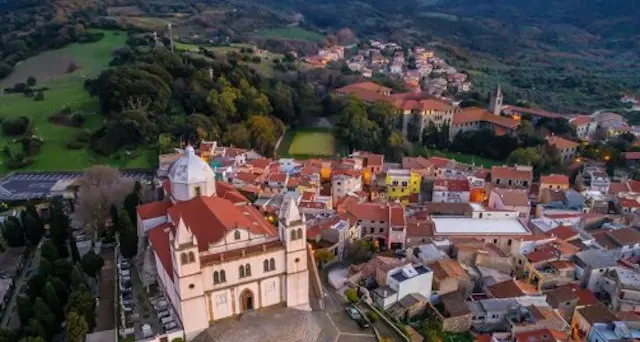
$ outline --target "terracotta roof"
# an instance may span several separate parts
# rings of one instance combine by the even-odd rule
[[[526,190],[510,189],[506,189],[496,188],[491,191],[496,193],[501,199],[504,204],[508,206],[529,206],[529,201]]]
[[[225,155],[228,157],[235,157],[243,154],[247,152],[247,150],[245,149],[232,147],[228,147],[225,151]]]
[[[458,125],[480,121],[484,122],[488,122],[505,128],[514,129],[518,126],[519,122],[511,118],[501,116],[490,113],[484,109],[476,107],[469,107],[455,114],[453,118],[453,125]]]
[[[571,148],[575,148],[579,146],[579,144],[573,141],[557,136],[553,135],[555,136],[551,136],[547,137],[547,142],[548,140],[549,144],[555,147],[560,150],[563,150]]]
[[[533,251],[527,254],[526,255],[527,260],[532,263],[536,263],[544,261],[546,261],[554,259],[558,257],[557,253],[558,251],[554,249],[548,248],[547,248],[539,250]]]
[[[454,108],[445,102],[437,100],[431,99],[425,99],[423,100],[409,100],[405,102],[400,105],[400,109],[404,110],[437,111],[446,111],[451,110]]]
[[[503,282],[497,283],[487,287],[488,292],[492,297],[497,298],[508,298],[519,297],[525,295],[525,293],[518,284],[515,280],[511,279]]]
[[[552,307],[556,308],[562,304],[562,303],[576,300],[580,300],[577,294],[572,288],[565,286],[560,286],[543,294],[546,294],[547,301]]]
[[[262,169],[266,169],[270,164],[270,160],[263,158],[259,159],[252,160],[247,162],[248,165],[250,165],[255,168]]]
[[[570,240],[575,238],[579,236],[579,233],[571,227],[562,225],[559,226],[546,232],[546,234],[553,237],[557,237],[559,239],[565,240]]]
[[[514,334],[514,342],[565,342],[569,341],[569,335],[561,330],[544,328],[544,329],[535,330],[520,332]]]
[[[536,116],[551,118],[561,118],[566,119],[566,117],[558,113],[554,113],[539,109],[521,107],[510,105],[503,106],[503,110],[508,111],[512,111],[521,113],[530,114]]]
[[[257,209],[250,205],[236,205],[228,200],[216,197],[210,197],[200,196],[188,201],[177,203],[168,210],[172,222],[178,223],[181,217],[184,222],[198,240],[198,246],[200,251],[204,251],[208,250],[210,244],[218,242],[227,232],[237,228],[249,230],[252,234],[265,235],[269,237],[277,236],[277,231],[275,227],[269,223]]]
[[[421,156],[417,156],[419,157],[403,157],[402,162],[402,168],[405,169],[427,169],[432,167],[433,165],[429,160]]]
[[[578,115],[570,119],[570,123],[575,126],[581,126],[592,122],[593,120],[590,116],[586,115]]]
[[[569,186],[568,185],[570,184],[568,176],[560,174],[552,174],[548,175],[540,176],[540,184],[560,184]]]
[[[434,223],[430,220],[414,220],[410,219],[407,223],[406,228],[406,234],[408,238],[413,237],[429,237],[434,236]]]
[[[602,231],[597,233],[591,234],[594,239],[595,239],[597,243],[605,249],[614,249],[619,247],[619,245],[609,237],[605,231]]]
[[[383,165],[384,157],[384,155],[380,154],[375,154],[371,153],[373,154],[368,154],[366,157],[366,165],[369,166],[379,166]]]
[[[428,161],[432,163],[435,167],[439,168],[443,168],[448,166],[451,163],[456,163],[453,160],[441,157],[434,156],[434,157],[429,158]]]
[[[396,94],[390,94],[391,89],[377,84],[373,82],[361,82],[352,84],[336,89],[335,92],[344,94],[353,95],[367,102],[384,101],[388,101],[399,110],[444,111],[452,110],[455,108],[446,102],[432,97],[431,95],[412,92]]]
[[[625,159],[630,160],[636,160],[640,159],[640,152],[625,152],[624,155]]]
[[[448,259],[446,260],[440,260],[429,263],[427,265],[433,272],[434,278],[441,280],[448,278],[461,278],[470,279],[467,273],[457,260]]]
[[[533,177],[533,173],[532,169],[529,169],[503,166],[493,166],[491,171],[491,175],[492,179],[503,179],[520,180],[524,180],[531,181]]]
[[[615,195],[622,192],[628,192],[631,190],[627,182],[611,182],[608,193],[610,195]]]
[[[404,208],[400,206],[392,206],[390,207],[389,216],[390,226],[400,227],[404,227],[405,225],[405,215]]]
[[[283,183],[285,182],[287,178],[287,174],[283,173],[271,173],[269,176],[268,181],[272,182],[276,182]]]
[[[640,181],[632,180],[628,180],[627,183],[629,187],[632,192],[640,193]]]
[[[445,189],[450,192],[464,192],[470,190],[469,181],[466,179],[437,179],[433,181],[434,191],[442,191],[440,190],[436,190],[436,187],[440,187]]]
[[[387,204],[373,203],[353,203],[348,206],[347,211],[350,215],[353,215],[356,219],[361,220],[365,220],[380,221],[389,222],[389,210]]]
[[[232,184],[226,182],[220,181],[216,181],[216,192],[218,197],[227,199],[234,203],[249,203],[249,200],[247,198],[234,188]]]
[[[631,244],[635,244],[640,243],[640,232],[632,228],[622,228],[624,229],[619,229],[611,231],[607,233],[609,237],[622,246]]]
[[[171,256],[170,252],[170,248],[169,233],[175,231],[173,227],[170,223],[166,223],[151,229],[147,232],[150,242],[162,265],[166,271],[169,276],[173,278],[173,268]]]
[[[206,255],[200,257],[201,264],[203,265],[220,263],[249,257],[267,252],[284,249],[282,241],[278,240],[260,244],[231,250],[219,253]]]
[[[611,323],[617,320],[615,316],[607,307],[600,303],[593,305],[582,308],[577,309],[576,311],[581,314],[588,323],[592,325],[595,323]]]
[[[558,270],[568,269],[575,268],[576,266],[573,262],[565,260],[556,260],[548,263],[548,265]]]
[[[260,176],[252,173],[246,172],[237,172],[234,178],[246,183],[253,184],[257,182]]]
[[[564,286],[572,290],[579,298],[577,305],[583,306],[584,305],[592,305],[596,304],[600,302],[594,294],[590,290],[582,288],[577,284],[568,284]]]
[[[383,92],[390,92],[392,89],[378,84],[373,82],[360,82],[358,83],[350,84],[341,88],[336,89],[336,92],[348,93],[352,93],[360,91]]]
[[[167,210],[171,207],[172,203],[169,201],[158,201],[139,205],[136,209],[137,213],[139,217],[143,220],[158,217],[166,216]]]

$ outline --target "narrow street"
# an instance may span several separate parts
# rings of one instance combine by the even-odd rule
[[[10,298],[7,303],[5,312],[0,323],[0,328],[5,329],[17,328],[19,324],[19,319],[17,314],[14,314],[14,310],[16,309],[17,298],[21,288],[25,283],[28,272],[31,268],[34,260],[34,256],[41,246],[42,241],[37,247],[36,250],[31,252],[27,257],[24,265],[18,276],[15,281],[15,285]]]
[[[99,294],[100,303],[96,310],[96,327],[94,332],[115,329],[114,314],[115,316],[115,295],[114,291],[115,281],[115,274],[117,266],[114,263],[114,248],[106,248],[102,250],[101,256],[104,258],[104,264],[100,274],[100,296]]]

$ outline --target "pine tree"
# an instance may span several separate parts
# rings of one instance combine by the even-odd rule
[[[35,317],[42,325],[44,329],[47,333],[46,336],[51,336],[56,330],[56,326],[57,322],[54,314],[48,306],[42,297],[37,297],[35,301],[34,307],[35,313]]]
[[[12,216],[8,217],[3,226],[3,236],[10,247],[20,247],[25,245],[25,235],[21,224],[17,217]]]
[[[95,278],[100,270],[104,264],[104,259],[100,256],[95,254],[94,250],[90,250],[82,259],[81,264],[83,269],[88,276]]]
[[[67,303],[69,293],[67,287],[61,279],[57,277],[51,277],[50,280],[51,283],[55,289],[57,295],[63,305]]]
[[[29,320],[33,318],[34,312],[33,305],[29,298],[23,295],[19,295],[17,301],[17,307],[18,315],[20,320],[21,326],[26,326],[29,322]]]
[[[45,285],[43,292],[43,297],[47,305],[56,316],[58,321],[62,321],[62,305],[60,299],[57,294],[56,289],[50,281]]]
[[[31,207],[27,206],[27,209],[21,212],[21,220],[24,230],[26,237],[33,246],[37,245],[44,234],[44,226],[41,221],[39,215],[36,210],[32,205]]]
[[[53,263],[54,262],[59,259],[59,254],[58,250],[51,240],[46,240],[42,245],[41,249],[41,253],[42,257]]]
[[[52,263],[48,261],[49,260],[45,258],[41,258],[40,261],[38,270],[40,275],[41,275],[45,278],[47,278],[51,275],[53,274],[53,267]]]
[[[74,311],[84,317],[89,327],[89,331],[91,331],[95,325],[95,313],[94,308],[95,302],[93,297],[86,286],[87,285],[82,285],[84,286],[76,290],[70,295],[67,307],[68,312]]]
[[[89,330],[88,324],[83,316],[74,311],[68,313],[66,320],[67,325],[66,328],[66,341],[73,342],[84,342],[87,334]]]
[[[33,337],[37,337],[46,336],[47,332],[40,322],[37,319],[33,318],[29,320],[28,325],[25,326],[24,330],[24,334]]]
[[[120,214],[119,221],[118,225],[120,230],[120,251],[122,255],[126,258],[130,258],[134,257],[137,253],[137,234],[129,219],[129,215],[124,210]]]
[[[72,269],[72,265],[69,260],[65,259],[57,259],[53,264],[53,272],[54,276],[58,278],[67,286],[70,284]]]

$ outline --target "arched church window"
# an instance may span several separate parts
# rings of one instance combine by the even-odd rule
[[[292,241],[297,239],[297,235],[295,230],[292,230],[290,234],[290,240]]]
[[[242,266],[239,266],[239,276],[240,278],[244,278],[245,276],[245,270],[244,266],[240,265]]]
[[[213,280],[214,284],[218,284],[220,283],[220,279],[218,271],[214,271],[213,276]]]
[[[275,262],[274,258],[271,258],[269,261],[269,267],[271,271],[275,270]]]
[[[221,283],[225,283],[226,281],[226,274],[225,270],[221,270],[220,273],[220,281]]]
[[[299,238],[300,240],[303,236],[302,228],[298,228],[297,233],[298,240]]]
[[[264,272],[268,272],[270,270],[269,265],[269,260],[265,259],[263,262],[263,268]]]
[[[196,186],[195,188],[194,186],[194,190],[195,196],[201,196],[201,188],[200,186]]]
[[[251,276],[251,269],[250,264],[246,264],[245,267],[245,275],[248,276],[246,277]]]
[[[186,253],[181,253],[180,260],[181,258],[181,264],[184,265],[188,263],[188,257]]]
[[[240,233],[237,229],[234,233],[234,238],[235,240],[239,240],[241,237]]]
[[[188,256],[189,262],[190,263],[196,262],[195,261],[195,253],[193,252],[189,252]]]

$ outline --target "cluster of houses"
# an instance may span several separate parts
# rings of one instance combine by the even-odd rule
[[[350,265],[345,284],[357,284],[373,303],[393,319],[404,322],[416,316],[434,318],[445,332],[473,331],[480,339],[502,341],[574,340],[603,341],[640,338],[640,257],[640,182],[631,180],[613,181],[606,173],[603,165],[589,164],[573,182],[566,175],[550,174],[534,179],[532,168],[527,166],[496,166],[486,169],[443,158],[405,157],[401,163],[388,163],[382,155],[361,150],[341,159],[267,159],[251,151],[204,142],[193,153],[211,168],[215,178],[216,196],[253,215],[259,212],[266,218],[260,225],[278,217],[295,210],[295,219],[304,223],[304,238],[314,251],[325,250],[336,260],[349,261],[355,244],[362,239],[372,241],[380,251],[366,263]],[[171,168],[186,153],[179,150],[173,154],[160,156],[159,176]],[[175,191],[170,182],[162,183],[167,195]]]
[[[621,97],[620,102],[624,103],[625,104],[631,104],[632,108],[632,110],[640,110],[640,96],[635,96],[627,94],[626,94]]]

